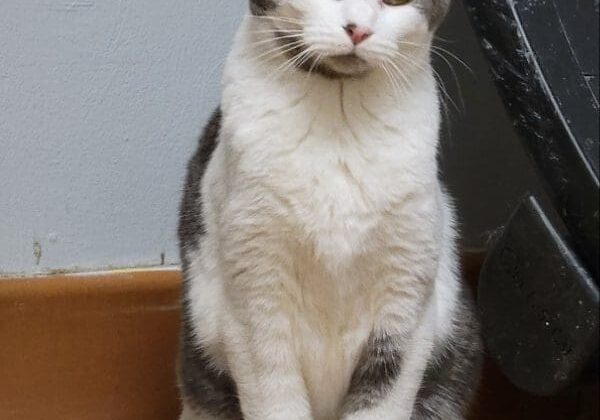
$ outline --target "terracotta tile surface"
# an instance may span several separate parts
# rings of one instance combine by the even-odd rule
[[[180,273],[176,271],[138,271],[76,276],[60,276],[30,279],[0,279],[0,420],[176,420],[179,409],[174,370],[179,314]],[[575,389],[557,398],[542,398],[529,396],[513,387],[488,361],[477,406],[470,420],[573,420],[596,419],[598,395],[597,383],[585,389]],[[469,259],[465,271],[469,277],[475,279],[481,259]]]
[[[176,419],[179,408],[174,373],[178,316],[179,272],[126,273],[92,276],[76,276],[19,280],[0,280],[0,420],[143,420]]]

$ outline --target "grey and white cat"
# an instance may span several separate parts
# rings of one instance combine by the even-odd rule
[[[241,25],[225,67],[222,104],[206,128],[198,150],[190,163],[180,219],[180,238],[184,277],[184,310],[178,378],[184,405],[182,420],[374,420],[464,419],[477,384],[481,359],[481,344],[472,304],[460,280],[453,207],[438,179],[437,151],[440,116],[438,93],[430,62],[430,46],[434,32],[448,10],[449,0],[250,0],[250,11]]]

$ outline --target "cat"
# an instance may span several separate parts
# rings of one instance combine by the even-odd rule
[[[469,294],[460,279],[454,209],[438,178],[437,156],[440,109],[437,86],[430,63],[430,47],[434,33],[447,12],[451,0],[250,0],[248,13],[242,21],[224,69],[222,102],[206,127],[197,152],[190,160],[180,213],[179,233],[184,287],[178,378],[183,404],[182,420],[464,420],[477,386],[482,354],[478,325]]]

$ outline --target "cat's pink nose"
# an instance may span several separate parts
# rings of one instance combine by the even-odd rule
[[[343,28],[351,39],[354,45],[357,45],[369,38],[372,34],[372,32],[369,28],[350,23]]]

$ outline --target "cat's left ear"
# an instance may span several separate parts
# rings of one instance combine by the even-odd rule
[[[277,8],[277,0],[250,0],[250,11],[255,15],[260,16],[265,15],[271,11]]]

